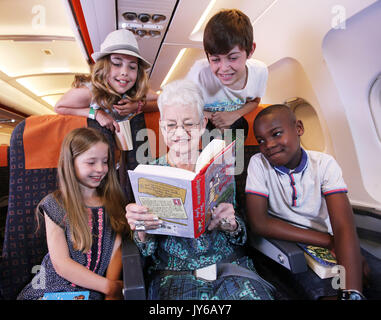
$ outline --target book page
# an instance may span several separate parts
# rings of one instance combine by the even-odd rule
[[[213,139],[204,149],[200,154],[197,160],[195,170],[196,173],[200,172],[200,170],[204,168],[204,166],[208,164],[212,158],[216,156],[220,152],[222,151],[226,144],[224,140],[218,139]]]
[[[135,173],[140,173],[155,176],[160,176],[164,177],[182,179],[191,181],[192,180],[193,180],[196,175],[194,172],[187,170],[184,169],[167,166],[153,165],[147,165],[139,164],[134,170]]]
[[[180,198],[165,198],[143,197],[139,197],[141,204],[149,209],[150,213],[157,215],[161,219],[165,218],[174,219],[186,219],[188,218],[182,202]]]

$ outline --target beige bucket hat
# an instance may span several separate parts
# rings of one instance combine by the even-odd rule
[[[97,61],[101,58],[105,56],[113,53],[117,53],[129,55],[139,58],[142,62],[144,69],[151,67],[151,64],[140,55],[139,48],[135,37],[133,33],[125,29],[120,29],[112,32],[108,34],[103,43],[101,44],[99,52],[95,52],[91,55],[94,61]]]

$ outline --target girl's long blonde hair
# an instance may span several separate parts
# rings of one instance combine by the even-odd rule
[[[122,97],[121,95],[114,91],[108,83],[107,78],[111,68],[110,54],[98,60],[92,67],[91,79],[92,85],[93,101],[97,103],[101,108],[107,109],[111,112],[112,105],[117,103]],[[144,100],[148,91],[148,77],[145,71],[140,59],[138,59],[138,71],[137,78],[135,84],[126,94],[128,99],[134,102],[137,101]]]
[[[54,194],[57,200],[63,207],[67,214],[67,222],[70,228],[71,239],[75,249],[85,252],[91,249],[92,241],[92,236],[90,228],[88,224],[88,211],[83,199],[75,172],[74,162],[76,157],[86,151],[99,141],[108,144],[107,140],[101,132],[91,128],[78,128],[70,132],[65,138],[62,145],[58,166],[58,170],[59,189]],[[128,232],[129,228],[126,220],[124,216],[124,209],[126,204],[126,199],[117,179],[116,171],[112,159],[110,147],[108,150],[108,172],[97,189],[98,196],[101,198],[103,205],[108,216],[113,230],[118,233],[124,234]]]

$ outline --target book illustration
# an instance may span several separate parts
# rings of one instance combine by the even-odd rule
[[[322,279],[330,278],[335,276],[338,273],[333,271],[337,263],[336,259],[333,255],[328,249],[314,246],[310,245],[298,244],[304,251],[304,255],[308,266]]]
[[[185,204],[186,189],[177,187],[172,185],[145,178],[138,178],[138,192],[158,197],[176,198],[180,198],[183,204],[184,202]]]
[[[89,296],[90,292],[88,291],[77,291],[75,292],[61,292],[45,293],[43,297],[39,300],[89,300]]]
[[[300,246],[307,254],[313,258],[318,262],[323,265],[328,266],[333,266],[337,264],[337,261],[329,249],[310,245],[300,245]]]
[[[207,198],[206,211],[205,224],[208,225],[211,219],[212,211],[216,207],[221,203],[234,203],[235,190],[234,186],[233,175],[225,175],[223,171],[223,173],[216,173],[216,175],[211,175],[212,178],[209,182],[209,193]],[[218,172],[218,167],[214,170]]]
[[[131,130],[130,120],[126,120],[122,121],[118,121],[118,124],[120,128],[119,132],[115,131],[115,138],[117,145],[120,150],[126,151],[133,150],[133,144]]]
[[[150,197],[138,197],[142,205],[150,209],[150,213],[157,215],[161,220],[166,219],[187,219],[187,215],[182,202],[181,198],[172,198]]]

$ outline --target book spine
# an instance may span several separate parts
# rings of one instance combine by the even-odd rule
[[[205,230],[205,175],[197,175],[195,179],[192,182],[192,200],[193,216],[194,238],[198,238]]]

